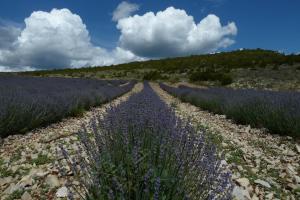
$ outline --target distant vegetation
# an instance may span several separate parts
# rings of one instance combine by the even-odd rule
[[[285,89],[300,88],[300,70],[296,70],[300,68],[300,55],[286,55],[273,51],[258,49],[252,50],[242,50],[204,55],[197,55],[186,57],[171,58],[158,60],[152,60],[141,62],[135,62],[111,66],[97,67],[91,67],[76,69],[63,69],[29,72],[19,73],[23,75],[46,76],[80,77],[108,79],[127,79],[150,80],[162,80],[174,82],[185,81],[202,84],[225,85],[234,85],[244,87],[260,87],[260,83],[269,87],[274,86]],[[266,84],[261,80],[266,78]],[[279,83],[277,80],[283,80]],[[292,83],[292,85],[287,84]]]
[[[155,69],[162,72],[176,72],[183,73],[189,70],[196,71],[200,69],[204,69],[208,68],[210,69],[227,71],[234,68],[261,68],[265,67],[269,65],[276,66],[280,65],[285,64],[291,65],[295,63],[300,63],[300,55],[285,55],[278,52],[267,50],[257,49],[255,50],[245,50],[203,55],[185,57],[171,58],[158,60],[154,60],[115,65],[116,66],[92,67],[83,68],[75,69],[63,69],[29,72],[23,73],[30,75],[40,75],[61,74],[84,73],[104,71],[111,70],[119,71],[120,70],[127,70],[129,71],[137,69]]]
[[[228,85],[232,83],[233,81],[232,75],[229,73],[216,71],[208,69],[205,69],[205,70],[193,72],[189,77],[189,78],[191,82],[206,81],[219,81],[221,85]]]
[[[12,77],[8,76],[0,77],[0,137],[4,137],[12,134],[23,133],[34,128],[54,122],[58,121],[67,116],[74,116],[82,114],[83,111],[89,109],[90,107],[99,105],[112,99],[130,90],[134,84],[133,82],[122,87],[118,85],[125,83],[127,81],[105,81],[99,80],[77,79],[53,78]]]
[[[200,107],[203,109],[219,114],[224,114],[238,123],[245,124],[249,124],[254,127],[267,128],[271,133],[292,136],[300,138],[300,92],[279,92],[245,89],[213,88],[204,89],[181,86],[177,88],[168,86],[164,84],[160,84],[161,88],[184,101]]]

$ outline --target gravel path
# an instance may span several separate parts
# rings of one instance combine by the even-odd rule
[[[111,102],[86,112],[81,118],[68,118],[58,123],[53,124],[45,128],[37,129],[24,135],[16,135],[10,136],[4,139],[0,147],[0,200],[9,199],[7,200],[20,199],[25,200],[36,199],[40,200],[45,199],[57,199],[57,196],[64,197],[68,194],[64,185],[66,183],[66,179],[72,177],[71,169],[68,174],[69,177],[61,177],[57,166],[62,157],[57,155],[57,148],[60,143],[67,149],[71,151],[78,148],[78,142],[77,137],[75,134],[80,128],[82,124],[89,124],[90,120],[97,114],[104,114],[107,107],[111,105],[116,105],[123,101],[126,101],[130,95],[141,90],[143,86],[142,83],[138,83],[131,91],[116,99]],[[73,184],[79,184],[75,180]]]
[[[223,115],[216,115],[200,109],[188,103],[184,103],[175,98],[164,91],[155,83],[151,83],[153,88],[166,103],[174,107],[179,116],[185,118],[190,118],[195,125],[200,125],[206,128],[210,133],[212,138],[216,143],[225,153],[225,159],[229,165],[230,170],[233,172],[233,179],[237,185],[234,190],[234,194],[237,199],[300,199],[300,144],[289,137],[282,137],[269,134],[264,130],[251,128],[250,126],[238,125],[229,120]]]

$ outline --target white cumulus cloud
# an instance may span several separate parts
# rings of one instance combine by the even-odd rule
[[[7,24],[0,23],[0,71],[14,71],[40,69],[64,68],[69,67],[99,66],[123,63],[132,61],[166,57],[181,56],[195,54],[209,53],[228,46],[234,43],[233,37],[237,34],[237,28],[234,21],[222,26],[219,18],[215,15],[211,14],[204,18],[197,24],[193,17],[189,15],[183,10],[170,7],[165,10],[156,13],[148,12],[143,15],[139,15],[129,16],[138,9],[138,5],[126,2],[122,2],[114,12],[113,20],[117,21],[117,28],[120,32],[118,44],[112,51],[92,44],[90,35],[80,16],[73,13],[67,9],[54,9],[49,12],[43,11],[35,11],[26,19],[23,27],[7,23]]]
[[[156,13],[149,12],[141,16],[137,15],[132,16],[118,20],[117,28],[122,32],[119,41],[120,47],[130,51],[139,56],[146,57],[168,57],[207,53],[214,51],[220,48],[224,48],[234,43],[232,36],[237,35],[237,28],[234,22],[231,22],[224,26],[222,26],[219,18],[215,15],[211,14],[206,17],[196,24],[193,17],[189,15],[183,10],[170,7],[165,10]]]
[[[76,67],[102,65],[107,65],[125,62],[138,59],[135,55],[125,50],[117,48],[112,51],[108,51],[100,47],[95,46],[91,43],[89,33],[81,18],[67,9],[54,9],[49,12],[39,11],[33,12],[29,17],[25,19],[25,28],[21,31],[19,33],[17,37],[10,39],[10,35],[6,34],[9,40],[5,39],[5,41],[14,41],[10,48],[6,48],[7,44],[1,41],[0,52],[0,65],[16,69],[13,70],[18,70],[24,66],[30,66],[41,69],[71,67]],[[7,29],[2,28],[4,31]]]
[[[134,12],[138,10],[139,10],[139,5],[131,3],[124,1],[120,3],[114,11],[113,14],[113,21],[117,21],[123,18],[125,18],[129,16]]]

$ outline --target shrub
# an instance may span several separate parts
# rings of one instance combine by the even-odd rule
[[[223,74],[220,78],[219,80],[221,84],[221,85],[225,86],[223,85],[228,85],[232,83],[233,81],[233,79],[231,75],[229,74]]]
[[[202,71],[198,71],[193,73],[190,75],[190,80],[194,82],[199,81],[210,81],[208,80],[215,81],[217,78],[217,73],[211,71],[207,71],[201,72]]]
[[[227,85],[232,83],[233,81],[233,79],[230,73],[226,73],[209,70],[205,70],[207,71],[198,71],[191,74],[189,79],[193,82],[202,81],[218,81],[222,84],[220,85]]]
[[[164,79],[166,78],[159,73],[161,72],[155,71],[149,71],[151,72],[146,72],[143,77],[143,80],[159,80]]]
[[[279,65],[278,64],[274,64],[272,68],[272,69],[277,71],[278,69],[279,71]]]
[[[79,151],[73,160],[62,146],[62,152],[69,163],[75,174],[79,176],[85,192],[81,195],[90,200],[97,199],[137,199],[141,200],[156,199],[230,199],[233,185],[231,181],[230,173],[226,172],[220,163],[215,146],[207,138],[205,131],[191,126],[189,121],[185,122],[175,116],[174,111],[163,102],[146,83],[143,91],[133,95],[125,102],[110,108],[104,118],[99,116],[92,121],[91,125],[92,129],[91,133],[84,127],[78,134],[85,151]]]

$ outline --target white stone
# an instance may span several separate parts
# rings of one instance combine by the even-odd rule
[[[30,175],[26,175],[28,176],[25,176],[20,180],[18,184],[19,184],[24,187],[32,186],[33,182],[33,180]]]
[[[273,199],[274,195],[273,193],[270,193],[265,196],[266,199],[271,199],[269,200]]]
[[[283,153],[288,156],[294,156],[297,154],[291,150],[285,150]]]
[[[221,161],[220,165],[223,166],[227,166],[229,164],[225,161],[227,160],[221,160]]]
[[[288,186],[287,187],[292,190],[298,190],[296,189],[300,188],[300,185],[297,185],[290,183],[286,185]]]
[[[251,200],[259,200],[259,199],[255,193],[254,195],[253,195]]]
[[[38,177],[44,177],[50,173],[48,172],[37,172],[36,175]]]
[[[21,200],[32,200],[32,198],[30,194],[26,191],[21,197]]]
[[[9,177],[0,178],[0,186],[2,186],[8,184],[12,182],[13,178],[9,176]]]
[[[292,176],[296,174],[297,174],[297,173],[292,165],[288,164],[286,168],[286,172],[290,175]]]
[[[73,181],[73,183],[72,181],[73,185],[78,185],[76,186],[80,185],[80,182],[79,181]]]
[[[243,167],[239,165],[237,167],[239,171],[243,171]]]
[[[236,181],[239,185],[245,187],[243,188],[247,188],[247,187],[250,183],[248,179],[246,178],[238,178],[240,179],[236,179]]]
[[[251,172],[255,174],[260,170],[256,168],[251,168]]]
[[[49,172],[46,172],[41,169],[33,168],[32,168],[29,174],[30,175],[33,177],[37,176],[38,177],[43,177],[49,174]]]
[[[267,158],[264,158],[264,160],[268,163],[272,165],[276,164],[275,163],[274,161]]]
[[[250,195],[248,191],[238,186],[235,186],[232,193],[233,197],[239,200],[249,200],[251,199]]]
[[[299,154],[300,152],[300,145],[296,144],[296,149]]]
[[[58,176],[52,175],[48,175],[45,181],[46,185],[47,184],[52,188],[60,186],[60,183],[57,177]]]
[[[224,147],[228,147],[228,144],[224,142],[222,142],[222,146]]]
[[[35,184],[30,188],[33,190],[37,189],[38,185],[36,184]]]
[[[56,197],[61,198],[69,196],[68,195],[68,191],[67,187],[63,186],[64,187],[59,188],[56,193]]]
[[[254,182],[263,186],[267,188],[271,188],[271,186],[268,182],[258,179],[254,181]]]
[[[38,158],[38,154],[32,154],[31,157],[31,159],[37,159]]]
[[[248,133],[250,132],[251,128],[251,126],[249,125],[245,128],[245,132]]]
[[[10,168],[13,172],[16,172],[19,168],[19,166],[15,165]]]
[[[296,175],[295,174],[294,179],[296,183],[300,183],[300,177]]]

